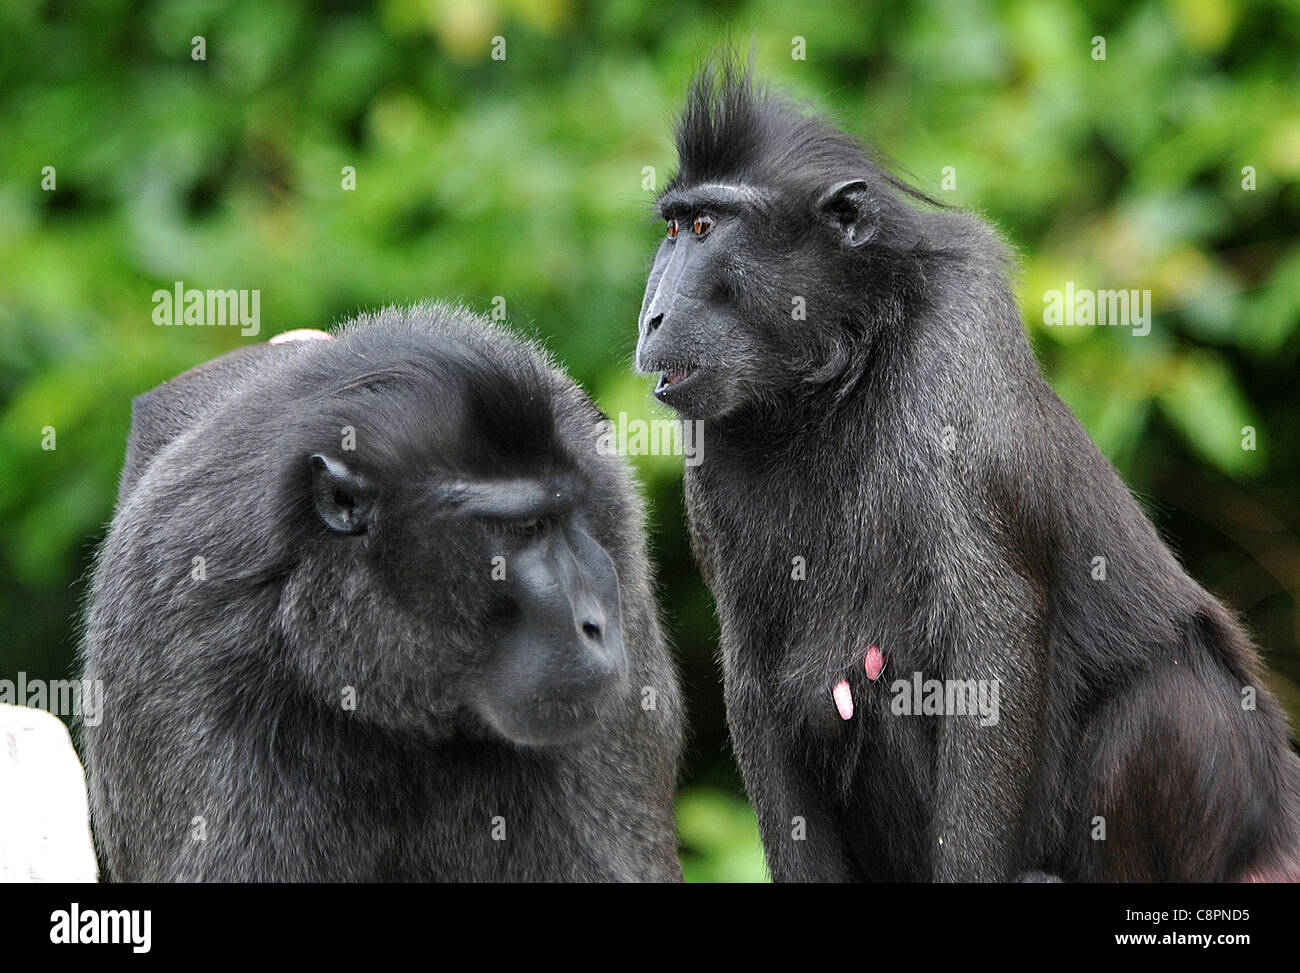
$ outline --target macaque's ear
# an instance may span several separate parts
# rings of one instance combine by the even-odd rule
[[[875,233],[877,212],[867,181],[860,179],[851,179],[832,186],[817,204],[820,217],[839,234],[846,245],[856,247],[867,243]]]
[[[360,534],[369,527],[373,513],[374,491],[360,475],[354,472],[342,461],[314,453],[310,458],[312,493],[316,511],[324,523],[330,530],[343,534]]]

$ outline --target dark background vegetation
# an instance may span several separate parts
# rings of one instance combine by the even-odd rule
[[[695,62],[727,33],[753,52],[758,69],[879,146],[924,189],[994,220],[1023,255],[1020,300],[1045,370],[1197,576],[1242,612],[1264,648],[1278,693],[1300,715],[1297,355],[1300,349],[1300,20],[1297,4],[1219,0],[732,3],[422,0],[302,4],[280,0],[177,0],[166,2],[5,0],[0,18],[0,678],[68,674],[85,571],[111,511],[132,396],[244,341],[235,328],[158,328],[151,323],[152,291],[173,286],[261,289],[263,333],[329,325],[363,309],[439,296],[485,310],[502,295],[513,326],[544,341],[610,414],[659,415],[629,364],[645,270],[662,229],[650,216],[642,169],[652,166],[660,186],[672,168],[669,123]],[[686,870],[692,879],[762,878],[756,835],[726,746],[710,600],[690,559],[681,506],[679,458],[637,460],[650,499],[665,611],[690,693],[695,726],[680,810]],[[1079,287],[1151,289],[1157,317],[1147,338],[1116,328],[1043,328],[1043,294],[1070,279]],[[492,36],[506,37],[506,61],[489,59]],[[57,191],[40,190],[45,165],[57,167]],[[190,59],[192,36],[206,38],[207,61]],[[341,190],[341,168],[356,167],[356,191]],[[1257,429],[1258,449],[1241,449],[1243,426]],[[57,429],[57,450],[41,450],[44,426]],[[1092,59],[1094,36],[1106,38],[1106,61]],[[1243,166],[1255,167],[1257,189],[1243,190]],[[793,38],[806,39],[806,61],[791,58]],[[941,187],[943,167],[955,167],[956,189]]]

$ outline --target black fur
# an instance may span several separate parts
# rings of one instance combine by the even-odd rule
[[[83,730],[95,835],[107,874],[115,880],[679,880],[672,802],[681,729],[679,693],[657,619],[642,529],[643,509],[625,464],[596,452],[600,415],[589,399],[536,349],[463,311],[438,305],[366,316],[345,326],[335,339],[244,349],[187,373],[138,400],[119,504],[93,579],[84,647],[85,677],[105,683],[104,720]],[[481,714],[489,666],[505,650],[501,626],[519,613],[490,578],[491,556],[503,541],[496,526],[454,515],[457,485],[555,474],[575,486],[586,547],[614,560],[626,657],[622,681],[590,731],[569,743],[533,747],[506,740]],[[375,494],[362,531],[335,533],[320,518],[308,457],[326,452]],[[547,713],[571,718],[581,707],[563,701]],[[355,451],[338,450],[347,426],[355,428]],[[342,706],[345,687],[355,687],[356,710]],[[206,578],[195,578],[193,558],[204,557]],[[547,700],[524,697],[519,706],[543,708]]]
[[[1258,681],[1256,653],[1228,611],[1185,573],[1115,472],[1039,374],[1009,285],[1010,255],[994,231],[971,214],[925,208],[860,145],[727,64],[704,72],[691,93],[676,134],[681,169],[658,201],[677,238],[663,242],[642,310],[638,366],[666,373],[656,394],[704,427],[704,462],[685,471],[692,541],[720,613],[728,722],[774,878],[781,880],[1004,880],[1047,873],[1070,881],[1295,879],[1300,845],[1300,762],[1289,747],[1283,713]],[[1001,720],[892,715],[893,682],[919,672],[927,678],[997,681]],[[842,721],[830,696],[840,679],[849,682],[857,713]],[[864,655],[873,644],[883,650],[885,673],[873,683],[864,672]],[[1107,580],[1092,580],[1093,558],[1107,558]],[[807,320],[791,316],[793,298],[806,300]],[[1257,709],[1242,708],[1243,688],[1257,691]]]

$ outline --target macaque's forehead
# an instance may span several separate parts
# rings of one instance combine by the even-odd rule
[[[667,217],[702,211],[713,212],[737,212],[759,208],[766,203],[769,194],[761,187],[744,181],[716,181],[674,186],[667,189],[658,199],[657,206],[660,214]]]
[[[436,424],[425,432],[427,445],[443,468],[454,471],[469,481],[489,481],[512,479],[545,481],[572,476],[583,464],[579,444],[567,442],[569,435],[560,416],[553,411],[549,397],[514,389],[504,392],[497,390],[484,395],[469,396],[454,414],[456,421]]]
[[[433,484],[435,489],[446,487],[467,503],[475,498],[486,508],[523,509],[540,504],[535,492],[556,492],[572,498],[577,475],[590,461],[581,454],[587,437],[574,437],[579,417],[544,365],[512,359],[497,359],[476,349],[455,348],[385,360],[372,357],[364,368],[330,389],[323,413],[316,416],[315,449],[338,445],[341,427],[351,427],[356,460],[370,475],[405,483]],[[527,484],[512,494],[501,485],[509,483]],[[594,421],[590,441],[595,449]]]

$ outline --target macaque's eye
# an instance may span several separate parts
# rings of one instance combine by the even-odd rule
[[[524,538],[533,538],[545,531],[549,525],[544,518],[533,518],[517,522],[514,526],[514,530],[516,534]]]
[[[697,216],[692,227],[693,231],[697,237],[703,237],[713,225],[713,221],[708,216]]]
[[[679,230],[679,222],[675,219],[667,221],[667,235],[670,239],[674,239],[678,236]]]
[[[490,519],[489,523],[494,532],[499,535],[518,540],[531,540],[548,531],[553,525],[551,516],[539,516],[505,520]]]

